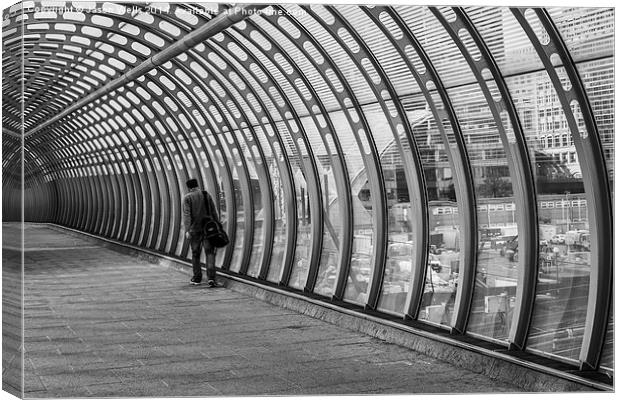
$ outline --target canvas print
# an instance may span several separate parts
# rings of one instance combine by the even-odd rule
[[[3,5],[2,18],[2,390],[20,398],[178,397],[472,394],[614,392],[614,124],[615,10],[614,6],[553,6],[386,4],[22,1]]]

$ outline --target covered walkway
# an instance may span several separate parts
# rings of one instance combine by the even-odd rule
[[[224,287],[190,286],[188,273],[132,257],[43,225],[32,224],[25,227],[25,283],[24,287],[25,329],[25,397],[83,397],[269,395],[332,394],[518,392],[523,389],[445,363],[404,348],[303,315],[277,307]],[[20,234],[17,224],[3,224],[5,238],[18,238]],[[5,241],[4,256],[11,253],[11,243]]]
[[[382,4],[232,4],[226,3],[30,0],[3,9],[2,223],[27,224],[24,257],[16,225],[7,225],[3,272],[3,383],[19,392],[25,369],[27,395],[126,395],[467,392],[513,390],[466,371],[473,371],[528,391],[614,390],[614,297],[615,73],[615,7],[561,7]],[[222,288],[189,288],[190,243],[185,232],[187,181],[210,193],[230,243],[215,257]],[[347,328],[409,349],[398,349],[343,329]],[[431,361],[409,350],[447,362],[454,367]],[[26,359],[21,363],[25,332]]]

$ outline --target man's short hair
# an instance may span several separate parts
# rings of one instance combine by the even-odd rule
[[[186,183],[188,189],[190,189],[198,187],[198,183],[196,179],[192,178],[193,179],[189,179]]]

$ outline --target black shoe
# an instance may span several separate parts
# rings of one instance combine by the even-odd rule
[[[197,279],[193,278],[190,280],[190,284],[193,285],[200,285],[201,283],[201,279]]]
[[[208,284],[209,287],[216,287],[217,285],[215,281],[216,280],[208,280],[207,284]]]

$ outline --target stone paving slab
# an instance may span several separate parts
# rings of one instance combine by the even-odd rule
[[[224,288],[190,287],[188,275],[169,267],[154,264],[79,240],[55,230],[30,225],[27,229],[31,242],[29,247],[38,250],[25,252],[25,349],[26,371],[25,396],[30,398],[77,397],[146,397],[353,394],[476,393],[502,392],[521,392],[520,388],[451,365],[401,347],[260,301],[253,297]]]
[[[21,259],[22,255],[18,240],[21,234],[17,228],[12,231],[2,233],[2,239],[3,248],[2,255],[2,339],[2,389],[16,396],[20,395],[22,391],[22,371],[25,366],[22,362],[21,352],[22,340],[22,288]],[[12,249],[6,247],[18,245]]]

